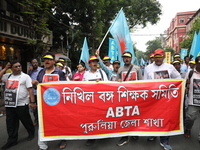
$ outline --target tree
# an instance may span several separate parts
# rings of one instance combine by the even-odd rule
[[[50,36],[51,32],[48,27],[47,20],[48,22],[49,15],[51,11],[51,9],[54,5],[54,4],[53,0],[19,0],[18,3],[21,7],[20,11],[22,12],[20,13],[26,21],[30,29],[34,32],[35,32],[36,37],[35,37],[32,39],[27,41],[27,44],[31,46],[33,46],[33,51],[34,57],[40,56],[42,54],[48,49],[47,47],[48,43],[44,44],[46,43],[43,42],[46,37]]]
[[[148,56],[153,53],[154,53],[155,50],[160,48],[163,49],[162,45],[161,44],[161,38],[157,37],[153,40],[151,40],[146,43],[147,49],[146,47],[147,50],[145,54]]]

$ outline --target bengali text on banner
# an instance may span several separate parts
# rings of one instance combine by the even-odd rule
[[[39,130],[39,136],[42,141],[48,141],[62,139],[93,139],[124,136],[163,136],[183,134],[183,118],[182,111],[183,107],[184,85],[184,80],[174,80],[157,80],[152,81],[148,80],[125,82],[83,82],[59,82],[43,83],[38,85],[38,96]]]

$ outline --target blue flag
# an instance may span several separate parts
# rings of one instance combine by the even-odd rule
[[[118,58],[122,63],[122,54],[126,51],[128,51],[132,53],[132,63],[134,62],[135,58],[133,46],[129,30],[128,25],[123,11],[122,8],[113,22],[109,29],[110,32],[117,43],[118,54]]]
[[[197,44],[197,33],[195,32],[192,43],[190,51],[190,55],[194,56],[195,54],[196,44],[197,46],[196,42]]]
[[[137,66],[139,66],[139,62],[136,56],[135,59],[134,64]]]
[[[141,58],[140,64],[141,66],[145,65],[145,62],[143,58]]]
[[[181,51],[180,56],[183,61],[184,59],[184,57],[187,56],[188,49],[181,49]]]
[[[80,59],[81,60],[85,63],[86,67],[86,68],[90,69],[89,64],[88,66],[88,61],[90,57],[89,52],[89,50],[86,38],[85,36],[84,40],[84,44],[83,45],[81,54]]]
[[[194,55],[194,59],[198,56],[200,55],[200,31],[199,29],[197,36],[197,40],[194,54],[193,57]]]
[[[117,49],[115,40],[111,38],[109,38],[109,50],[108,55],[111,59],[112,64],[113,62],[113,61],[117,60]]]

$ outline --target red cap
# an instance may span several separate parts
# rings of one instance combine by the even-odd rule
[[[109,56],[104,56],[103,61],[106,60],[111,60]]]
[[[149,56],[150,58],[154,57],[154,54],[150,54]]]
[[[164,55],[164,51],[162,49],[158,49],[154,51],[154,56],[157,55]]]
[[[90,56],[89,62],[94,60],[98,60],[96,61],[99,62],[99,59],[95,56]]]

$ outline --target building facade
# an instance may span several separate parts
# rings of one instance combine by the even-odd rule
[[[16,1],[12,0],[1,0],[0,3],[0,69],[4,67],[8,61],[15,60],[17,60],[21,62],[23,71],[26,72],[27,70],[27,66],[34,55],[34,51],[32,47],[26,43],[29,40],[35,40],[36,38],[36,33],[31,28],[28,24],[26,19],[19,15],[21,7],[20,6]],[[52,36],[43,39],[43,42],[49,43],[49,45],[52,45]]]
[[[166,46],[169,47],[170,47],[174,49],[176,53],[179,53],[180,51],[180,47],[179,43],[182,42],[184,37],[187,32],[187,29],[186,31],[187,26],[186,24],[192,17],[197,11],[189,11],[187,12],[181,12],[177,13],[175,17],[172,20],[170,24],[170,27],[167,29],[166,34],[167,34],[166,39]]]

